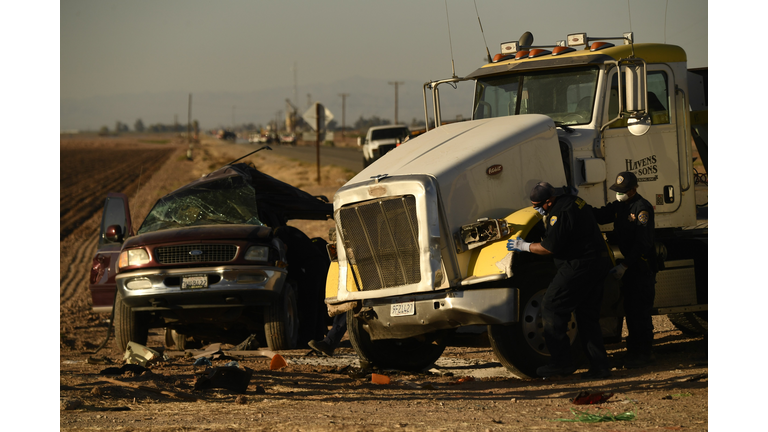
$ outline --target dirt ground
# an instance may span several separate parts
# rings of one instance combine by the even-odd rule
[[[448,348],[435,367],[421,373],[362,370],[346,337],[332,359],[309,355],[309,349],[280,351],[288,366],[271,371],[269,358],[255,354],[224,356],[213,361],[214,368],[233,360],[253,373],[244,393],[218,388],[195,390],[195,382],[207,373],[205,366],[193,366],[194,359],[181,352],[165,351],[169,358],[150,366],[148,371],[101,375],[104,369],[123,366],[123,352],[115,349],[113,337],[103,349],[95,352],[106,336],[109,315],[91,313],[88,277],[104,198],[109,190],[128,193],[135,227],[159,197],[247,153],[243,146],[205,139],[193,148],[193,161],[186,160],[187,144],[173,139],[144,137],[116,138],[61,137],[60,220],[60,401],[59,430],[128,430],[176,431],[185,430],[379,431],[391,430],[439,431],[566,430],[708,430],[708,338],[685,336],[664,317],[656,317],[656,364],[640,370],[615,369],[610,380],[588,381],[575,376],[558,379],[518,379],[501,367],[483,335],[462,338]],[[273,156],[264,150],[246,159],[268,174],[312,193],[332,198],[334,192],[354,174],[338,167],[323,167],[321,185],[315,183],[314,166]],[[596,405],[573,405],[572,400],[581,392],[614,394],[604,403]],[[596,423],[570,422],[581,412],[634,419]],[[295,223],[310,236],[326,237],[331,222]],[[153,331],[147,346],[163,352],[163,332]],[[624,343],[606,346],[613,361],[624,355]],[[372,372],[390,377],[390,384],[373,384]]]

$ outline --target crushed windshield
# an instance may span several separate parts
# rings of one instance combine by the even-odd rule
[[[478,79],[475,90],[474,119],[491,118],[522,114],[542,114],[551,117],[556,124],[561,125],[587,124],[591,122],[597,85],[598,71],[597,67],[580,68],[540,71],[528,71],[515,74],[508,74]]]
[[[237,224],[264,225],[258,218],[257,206],[254,189],[239,176],[232,176],[182,190],[160,199],[155,205],[146,218],[138,231],[139,234],[172,228],[191,226],[225,224]]]

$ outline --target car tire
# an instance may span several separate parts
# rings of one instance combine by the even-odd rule
[[[141,345],[146,345],[148,338],[148,327],[146,322],[142,319],[142,315],[132,311],[131,308],[122,301],[122,297],[118,294],[115,299],[114,312],[114,322],[115,340],[117,347],[120,351],[124,351],[130,341]]]
[[[280,294],[277,300],[264,308],[264,326],[266,342],[270,350],[281,350],[296,349],[298,338],[299,320],[297,296],[294,282],[290,281],[286,281]]]
[[[519,378],[537,378],[536,369],[549,363],[550,355],[544,341],[543,328],[541,321],[541,302],[548,285],[553,276],[552,272],[545,269],[534,270],[517,285],[521,287],[520,292],[520,322],[504,325],[488,325],[488,336],[494,353],[504,367]],[[581,360],[577,329],[575,319],[573,315],[568,325],[572,350],[577,361]]]
[[[371,340],[369,335],[363,327],[362,322],[356,318],[354,310],[349,310],[347,314],[347,329],[350,342],[359,357],[362,368],[367,369],[375,366],[381,369],[394,369],[408,371],[420,371],[433,364],[442,354],[445,349],[447,332],[438,332],[426,335],[422,338]]]

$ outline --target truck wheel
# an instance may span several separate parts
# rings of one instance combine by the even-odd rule
[[[186,349],[186,335],[181,334],[170,328],[164,328],[164,341],[166,348],[174,348],[175,346],[176,350],[183,351]]]
[[[425,339],[419,338],[372,340],[360,321],[355,316],[354,310],[349,310],[347,314],[347,330],[350,341],[361,362],[361,367],[366,368],[365,363],[383,369],[394,369],[408,371],[420,371],[434,363],[442,354],[445,349],[446,345],[442,332],[425,335]]]
[[[694,312],[674,314],[668,314],[667,317],[674,326],[684,334],[694,336],[698,336],[702,335],[708,331],[707,311],[703,311],[701,312]]]
[[[551,279],[551,274],[542,272],[536,274],[520,285],[529,288],[521,288],[520,297],[520,321],[509,325],[488,325],[488,332],[489,340],[496,356],[505,367],[515,375],[521,378],[537,378],[536,369],[547,364],[550,356],[544,340],[543,328],[541,316],[541,304],[547,285]],[[568,325],[568,333],[573,351],[578,348],[575,316],[573,314]],[[579,359],[576,351],[573,359]]]
[[[116,346],[120,352],[125,351],[129,342],[133,342],[142,345],[146,345],[148,337],[148,327],[141,314],[133,313],[130,307],[123,302],[119,293],[115,298],[114,326]]]
[[[266,340],[269,349],[274,351],[292,349],[296,348],[298,337],[299,320],[298,317],[298,306],[295,288],[292,281],[287,281],[284,285],[278,300],[265,307],[264,312],[264,325]]]

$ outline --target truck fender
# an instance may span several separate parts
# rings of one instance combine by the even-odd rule
[[[526,207],[515,212],[504,218],[508,224],[510,234],[498,240],[472,250],[467,273],[467,277],[481,277],[504,274],[508,277],[512,276],[511,267],[513,252],[507,251],[507,240],[511,238],[521,237],[525,238],[531,230],[543,217],[532,207]]]
[[[338,298],[340,267],[338,261],[332,261],[330,264],[326,279],[325,304],[334,304],[342,302]],[[346,269],[343,269],[346,274],[346,287],[354,291],[357,291],[357,285],[351,272]]]

